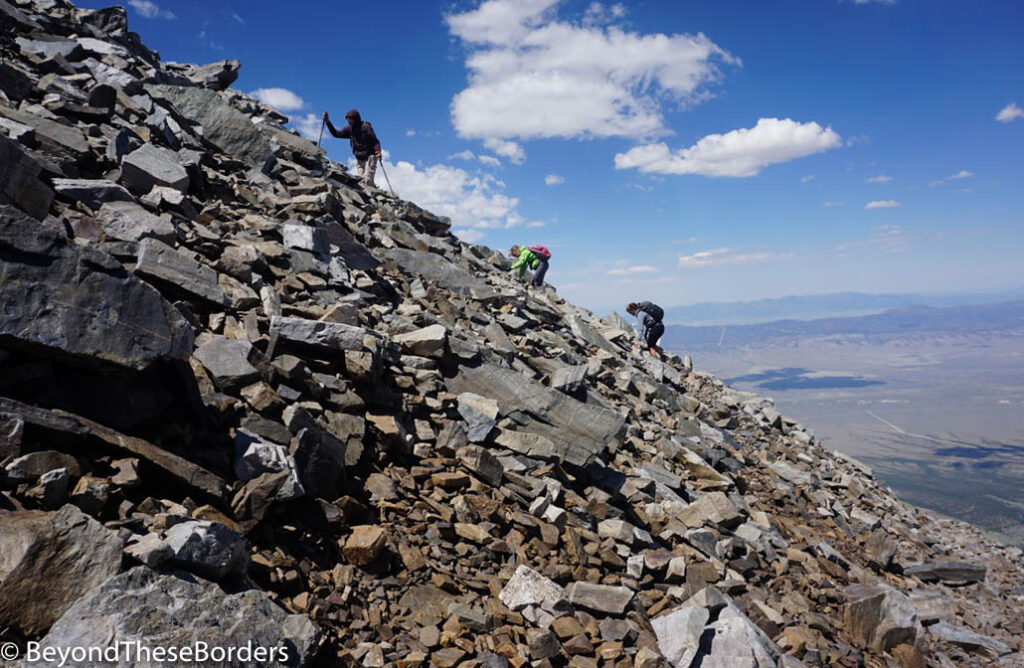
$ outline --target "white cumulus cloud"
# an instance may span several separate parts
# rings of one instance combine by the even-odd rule
[[[553,186],[563,184],[565,180],[562,176],[555,174],[549,174],[545,176],[544,181],[546,186]]]
[[[613,276],[623,276],[661,272],[658,268],[647,265],[636,265],[634,266],[623,267],[605,271],[606,275]]]
[[[753,264],[777,260],[789,259],[793,255],[766,250],[747,252],[735,252],[728,248],[721,248],[712,250],[698,252],[691,255],[681,255],[678,259],[678,267],[687,269],[720,266]]]
[[[473,10],[446,16],[449,31],[467,47],[468,86],[452,98],[451,111],[452,122],[460,137],[485,140],[524,140],[544,138],[648,137],[666,133],[662,105],[691,105],[709,97],[708,86],[721,77],[719,65],[740,65],[741,61],[701,34],[639,34],[614,24],[626,14],[623,6],[591,3],[585,15],[574,21],[559,19],[557,8],[562,0],[486,0]]]
[[[395,163],[385,160],[385,168],[395,191],[404,199],[414,202],[435,214],[449,217],[452,221],[453,231],[466,241],[477,241],[483,237],[483,230],[511,228],[528,223],[517,211],[519,200],[506,194],[502,182],[490,175],[475,175],[463,169],[443,164],[420,167],[405,161]]]
[[[1010,103],[998,112],[995,120],[1006,123],[1019,119],[1024,118],[1024,110],[1015,103]]]
[[[168,20],[176,18],[175,14],[168,10],[163,10],[156,4],[150,0],[128,0],[127,4],[135,9],[143,18],[152,19],[164,19]]]
[[[960,170],[959,172],[944,178],[932,181],[929,185],[932,187],[936,187],[952,181],[973,177],[974,173],[967,170]]]
[[[892,200],[877,200],[875,201],[871,201],[866,204],[864,208],[868,210],[886,208],[893,208],[901,206],[899,202]]]
[[[273,107],[282,112],[300,110],[306,107],[306,103],[303,99],[293,92],[287,89],[275,87],[273,88],[263,88],[252,91],[249,95],[263,103]]]
[[[753,128],[742,128],[726,133],[705,136],[692,146],[673,151],[663,142],[638,146],[615,156],[616,169],[638,168],[641,172],[667,174],[696,174],[714,177],[749,177],[757,175],[766,165],[789,161],[843,145],[841,137],[829,127],[825,128],[815,122],[799,123],[789,119],[761,118]]]
[[[523,148],[517,142],[490,138],[484,141],[484,146],[499,155],[508,158],[513,164],[520,164],[524,162],[526,158],[526,154]]]
[[[303,116],[296,116],[290,117],[290,125],[302,136],[315,142],[320,138],[320,134],[322,123],[322,117],[311,113],[308,113]]]

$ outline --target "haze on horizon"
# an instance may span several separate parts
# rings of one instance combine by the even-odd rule
[[[198,63],[237,57],[244,63],[236,87],[278,107],[304,135],[317,138],[324,108],[339,119],[353,106],[375,125],[387,153],[386,172],[398,194],[451,219],[460,237],[502,249],[514,243],[543,243],[555,253],[548,279],[568,298],[600,312],[640,297],[672,305],[839,292],[920,292],[995,291],[1019,286],[1024,237],[1021,149],[1024,144],[1024,38],[1024,4],[953,1],[937,5],[919,0],[782,0],[777,3],[655,0],[641,4],[568,0],[459,0],[453,3],[400,0],[369,5],[310,0],[283,12],[279,3],[233,0],[128,0],[131,27],[165,59]],[[324,139],[331,158],[348,160],[348,142]]]

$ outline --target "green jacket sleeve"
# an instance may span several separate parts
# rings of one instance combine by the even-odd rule
[[[522,278],[524,276],[527,266],[533,267],[534,254],[530,251],[524,248],[520,253],[518,260],[513,265],[511,269],[515,271],[518,267],[518,278]]]

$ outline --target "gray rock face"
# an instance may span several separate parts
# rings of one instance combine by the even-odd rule
[[[181,192],[187,192],[189,187],[189,176],[176,154],[170,150],[149,144],[145,144],[124,157],[121,164],[122,170],[121,180],[128,190],[137,195],[143,195],[149,192],[154,185],[172,188]]]
[[[568,393],[572,393],[579,389],[585,382],[587,372],[589,365],[576,365],[569,367],[561,367],[555,370],[551,375],[550,385],[554,389],[561,390]]]
[[[121,265],[105,254],[69,243],[58,230],[40,223],[9,207],[0,207],[0,248],[16,252],[0,256],[0,301],[8,305],[0,313],[0,341],[9,346],[42,347],[73,355],[83,362],[93,361],[110,363],[136,370],[146,369],[159,360],[170,359],[186,360],[192,345],[192,329],[180,314],[151,287],[127,273]]]
[[[365,328],[339,323],[334,323],[290,317],[273,317],[270,330],[284,340],[337,353],[346,350],[364,350],[377,339],[376,333]]]
[[[471,392],[462,392],[458,398],[458,411],[466,422],[468,428],[467,433],[468,439],[475,443],[484,441],[497,422],[499,408],[496,401]]]
[[[304,616],[288,614],[274,603],[262,592],[253,590],[229,595],[214,583],[183,574],[158,574],[143,565],[106,581],[75,602],[55,624],[41,642],[41,648],[106,647],[122,642],[137,642],[149,647],[184,647],[204,643],[209,647],[238,648],[230,665],[254,665],[259,661],[269,665],[302,666],[310,662],[316,649],[318,630],[315,624]],[[138,662],[132,657],[113,664],[120,667],[158,665],[154,663]],[[259,646],[274,652],[272,660],[265,653],[260,660],[250,653]],[[247,654],[238,654],[244,647],[250,647]]]
[[[249,560],[248,546],[244,538],[224,525],[217,522],[197,520],[176,524],[167,531],[164,540],[172,552],[171,560],[177,565],[184,569],[210,579],[217,580],[227,577],[238,577],[246,572]]]
[[[134,202],[116,201],[104,203],[96,214],[96,218],[99,222],[106,236],[112,239],[126,241],[137,242],[148,237],[157,239],[166,243],[173,242],[176,236],[175,227],[167,220],[151,213]]]
[[[54,192],[38,178],[42,167],[32,158],[14,141],[0,134],[0,204],[14,204],[34,218],[41,220],[46,216],[54,196]]]
[[[103,179],[53,179],[54,189],[58,194],[74,201],[81,202],[94,211],[99,210],[105,203],[114,201],[131,202],[132,198],[131,194],[121,186],[115,182]]]
[[[566,592],[562,587],[550,579],[524,565],[520,565],[499,594],[499,598],[510,610],[518,611],[528,606],[535,606],[552,611],[560,601],[566,600]]]
[[[67,610],[76,599],[114,575],[120,567],[122,542],[117,534],[107,529],[74,506],[66,505],[55,513],[35,511],[0,512],[0,624],[12,627],[29,636],[43,632]]]
[[[918,615],[911,599],[894,588],[882,585],[853,585],[844,590],[848,601],[844,608],[844,618],[847,629],[863,646],[880,651],[886,651],[902,643],[911,643],[917,635]]]
[[[982,655],[987,659],[993,660],[1011,652],[1011,648],[1004,643],[986,636],[972,632],[966,629],[958,628],[944,622],[940,622],[927,627],[928,633],[939,639],[959,646],[970,652]]]
[[[720,619],[708,626],[714,633],[709,652],[704,656],[700,665],[709,668],[774,668],[776,663],[760,639],[755,626],[744,616],[729,616],[723,615]]]
[[[188,79],[203,87],[217,91],[226,90],[237,78],[241,63],[236,59],[226,59],[191,69],[186,75]]]
[[[700,496],[679,514],[679,519],[689,527],[698,528],[709,522],[729,527],[735,526],[743,522],[744,515],[741,509],[725,494],[721,492],[711,492]]]
[[[193,354],[213,376],[214,380],[223,391],[232,393],[253,382],[259,378],[259,371],[248,361],[253,347],[248,341],[232,339],[221,336],[213,336],[195,350]]]
[[[281,231],[283,242],[286,247],[309,251],[315,254],[322,255],[328,254],[330,250],[327,231],[323,228],[306,225],[286,224],[281,226]]]
[[[606,450],[617,446],[624,431],[623,418],[611,410],[577,401],[559,392],[546,387],[512,370],[490,365],[481,365],[477,367],[462,367],[458,375],[446,382],[448,390],[455,393],[470,392],[497,400],[502,417],[516,411],[536,419],[524,426],[520,430],[542,436],[552,443],[552,454],[573,464],[584,465]]]
[[[493,294],[491,287],[484,281],[474,276],[461,267],[434,253],[397,248],[385,250],[383,255],[392,260],[401,268],[408,273],[422,277],[454,292],[482,298]]]
[[[79,160],[89,153],[89,145],[82,131],[76,127],[64,124],[26,112],[0,106],[0,115],[9,119],[30,127],[35,131],[36,138],[40,144],[38,150],[44,153],[73,160]]]
[[[273,150],[268,140],[252,123],[248,117],[232,107],[213,90],[169,85],[150,85],[146,87],[152,96],[169,101],[178,112],[202,125],[205,138],[225,153],[259,167],[273,157]]]
[[[227,305],[228,299],[218,282],[217,271],[177,251],[173,248],[155,239],[146,238],[139,244],[139,253],[135,273],[148,279],[156,279],[161,286],[176,291],[181,291],[220,307]]]
[[[633,591],[625,587],[595,584],[587,582],[574,582],[567,587],[566,592],[570,603],[597,612],[618,615],[622,615],[634,595]]]
[[[651,623],[656,635],[660,651],[669,663],[676,668],[689,668],[700,647],[700,638],[709,619],[709,613],[705,608],[697,606],[684,606],[668,614],[654,619]]]
[[[987,570],[985,566],[955,561],[944,561],[946,562],[925,563],[907,567],[903,570],[905,575],[914,575],[924,581],[984,582]]]

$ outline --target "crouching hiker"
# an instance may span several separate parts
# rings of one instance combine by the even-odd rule
[[[545,247],[540,245],[525,247],[515,245],[510,248],[510,255],[518,260],[512,265],[512,270],[519,269],[518,278],[522,279],[528,266],[533,272],[532,287],[541,288],[544,282],[544,278],[548,269],[551,252]]]
[[[629,303],[626,308],[627,312],[637,318],[642,330],[641,336],[652,356],[660,359],[661,349],[656,345],[665,332],[665,327],[663,323],[664,312],[662,308],[648,301],[637,303]]]
[[[381,156],[381,146],[371,124],[367,121],[363,121],[358,111],[353,109],[346,113],[345,117],[349,124],[339,130],[334,127],[330,120],[328,112],[323,112],[323,119],[332,135],[338,138],[349,138],[353,154],[356,159],[360,172],[359,178],[366,185],[373,186],[376,168]]]

